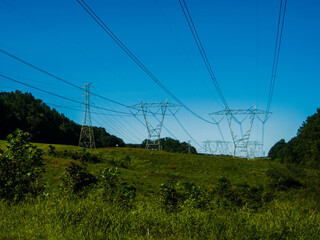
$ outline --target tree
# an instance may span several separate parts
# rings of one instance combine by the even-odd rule
[[[30,93],[23,93],[19,91],[9,93],[3,92],[0,93],[0,139],[5,139],[6,136],[17,128],[19,128],[32,134],[32,140],[36,142],[50,143],[63,144],[78,145],[81,126],[72,121],[62,114],[60,114],[54,109],[52,109],[39,99],[35,99]],[[109,147],[118,145],[120,147],[124,146],[123,140],[107,133],[104,128],[93,127],[97,147]]]
[[[289,163],[293,163],[297,164],[304,165],[315,168],[320,168],[320,109],[317,109],[317,112],[313,115],[307,118],[307,119],[302,125],[297,132],[297,136],[293,138],[286,144],[280,141],[273,146],[270,151],[269,155],[272,159],[277,158],[280,162]]]
[[[44,169],[42,154],[43,154],[42,150],[30,143],[31,134],[18,129],[12,134],[8,135],[7,139],[8,143],[7,150],[0,155],[0,198],[10,201],[21,201],[28,195],[34,196],[41,192],[42,188],[39,180],[40,176]]]
[[[284,139],[282,139],[276,143],[270,150],[268,154],[268,158],[269,157],[272,159],[270,160],[274,160],[280,157],[280,152],[286,145],[286,143]]]

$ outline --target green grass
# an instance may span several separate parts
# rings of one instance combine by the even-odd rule
[[[160,184],[172,177],[178,181],[186,180],[201,186],[206,189],[212,189],[217,183],[218,176],[226,176],[232,184],[247,182],[251,186],[266,185],[267,179],[265,172],[271,168],[280,168],[285,166],[265,159],[249,160],[226,157],[169,153],[139,149],[119,148],[92,149],[90,152],[101,155],[106,161],[100,163],[88,164],[89,171],[96,175],[106,167],[113,167],[108,160],[113,158],[117,160],[128,156],[132,159],[129,169],[119,168],[121,177],[127,181],[134,183],[137,189],[137,198],[132,208],[122,208],[118,206],[104,201],[94,188],[87,197],[79,198],[59,191],[60,178],[72,159],[68,159],[45,156],[46,170],[42,180],[48,184],[46,191],[47,195],[15,204],[0,202],[0,239],[320,239],[320,208],[319,171],[308,169],[304,170],[305,176],[301,178],[305,187],[300,189],[293,189],[288,191],[276,192],[273,200],[257,209],[247,207],[229,208],[212,204],[209,208],[202,210],[185,206],[176,212],[166,212],[159,201],[159,194]],[[69,150],[81,151],[80,147],[60,145],[54,145],[58,151]],[[46,152],[49,148],[47,144],[36,144]],[[0,148],[5,149],[6,142],[0,140]]]

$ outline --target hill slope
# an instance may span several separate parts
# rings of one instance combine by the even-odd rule
[[[62,114],[60,114],[54,109],[52,109],[39,99],[35,99],[30,93],[23,93],[19,91],[9,93],[5,92],[0,92],[0,139],[5,139],[8,134],[12,133],[15,129],[19,128],[32,134],[34,142],[52,143],[56,143],[74,145],[78,145],[81,126],[70,120]],[[123,140],[107,133],[104,128],[93,127],[94,134],[97,147],[124,146]]]
[[[48,144],[36,144],[45,151],[46,171],[42,180],[48,184],[44,194],[36,199],[14,204],[0,203],[0,239],[15,239],[22,236],[26,239],[192,239],[320,239],[320,186],[319,171],[297,168],[266,160],[250,161],[236,158],[200,155],[171,153],[132,148],[108,148],[89,150],[91,154],[98,156],[99,161],[87,162],[88,171],[99,179],[103,170],[117,168],[123,181],[133,184],[137,190],[133,206],[129,207],[120,206],[115,202],[106,201],[100,184],[93,188],[87,195],[81,196],[69,194],[61,189],[62,179],[71,161],[79,163],[78,159],[73,161],[68,153],[76,152],[82,154],[83,150],[77,146],[54,145],[50,148]],[[168,210],[162,199],[166,196],[179,199],[176,207],[172,210]],[[129,157],[131,161],[130,165],[122,166],[121,162]],[[297,180],[301,182],[300,187],[295,187],[292,183]],[[6,142],[0,141],[1,148],[5,149]],[[171,186],[169,181],[173,181]]]

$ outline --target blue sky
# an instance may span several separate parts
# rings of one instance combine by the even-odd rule
[[[168,98],[169,102],[176,103],[137,66],[89,16],[75,0],[52,0],[44,1],[0,0],[0,48],[79,86],[91,82],[93,86],[93,92],[127,105],[133,105],[141,102],[159,102]],[[223,106],[202,60],[182,12],[178,0],[106,0],[87,0],[87,3],[114,33],[157,78],[185,104],[198,114],[209,120],[209,113],[221,110]],[[255,0],[242,1],[234,0],[217,1],[201,0],[186,0],[192,17],[220,87],[230,107],[234,109],[245,109],[254,105],[265,110],[269,90],[280,0],[259,1]],[[295,136],[298,128],[306,118],[314,113],[319,106],[320,70],[320,15],[320,2],[315,0],[304,1],[288,0],[278,69],[271,109],[273,114],[265,126],[265,151],[282,138],[288,140]],[[47,76],[0,53],[0,73],[12,77],[29,84],[82,102],[83,92]],[[147,137],[146,131],[133,116],[107,116],[93,113],[93,125],[105,127],[107,131],[122,138],[127,142],[138,142]],[[1,78],[0,83],[0,91],[22,90],[30,92],[75,121],[81,123],[83,106]],[[177,116],[186,129],[199,144],[208,139],[220,139],[217,127],[202,121],[181,107]],[[172,116],[168,115],[165,120],[165,125],[175,137],[182,141],[191,139],[181,128]],[[93,96],[92,101],[95,106],[124,111],[129,110]],[[261,126],[257,120],[252,133],[251,140],[261,140]],[[226,139],[230,140],[230,134],[225,123],[222,127]],[[77,111],[55,106],[52,104],[78,109]],[[162,137],[171,136],[164,128]],[[92,108],[92,112],[102,112]]]

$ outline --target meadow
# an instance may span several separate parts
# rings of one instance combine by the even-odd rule
[[[143,149],[123,148],[104,148],[84,151],[79,147],[63,145],[34,144],[44,151],[45,169],[41,181],[45,186],[43,192],[36,197],[29,197],[16,203],[5,201],[0,201],[0,239],[320,239],[320,182],[319,171],[294,165],[286,165],[266,159],[251,160],[221,156],[169,153],[161,151],[147,151]],[[76,194],[66,190],[62,183],[71,162],[81,165],[81,160],[73,158],[71,152],[95,157],[86,159],[85,164],[86,170],[100,181],[104,169],[117,169],[119,181],[131,184],[136,190],[135,195],[121,195],[125,205],[111,199],[119,197],[107,191],[98,184],[93,184],[81,194]],[[5,150],[6,141],[0,141],[0,148]]]

